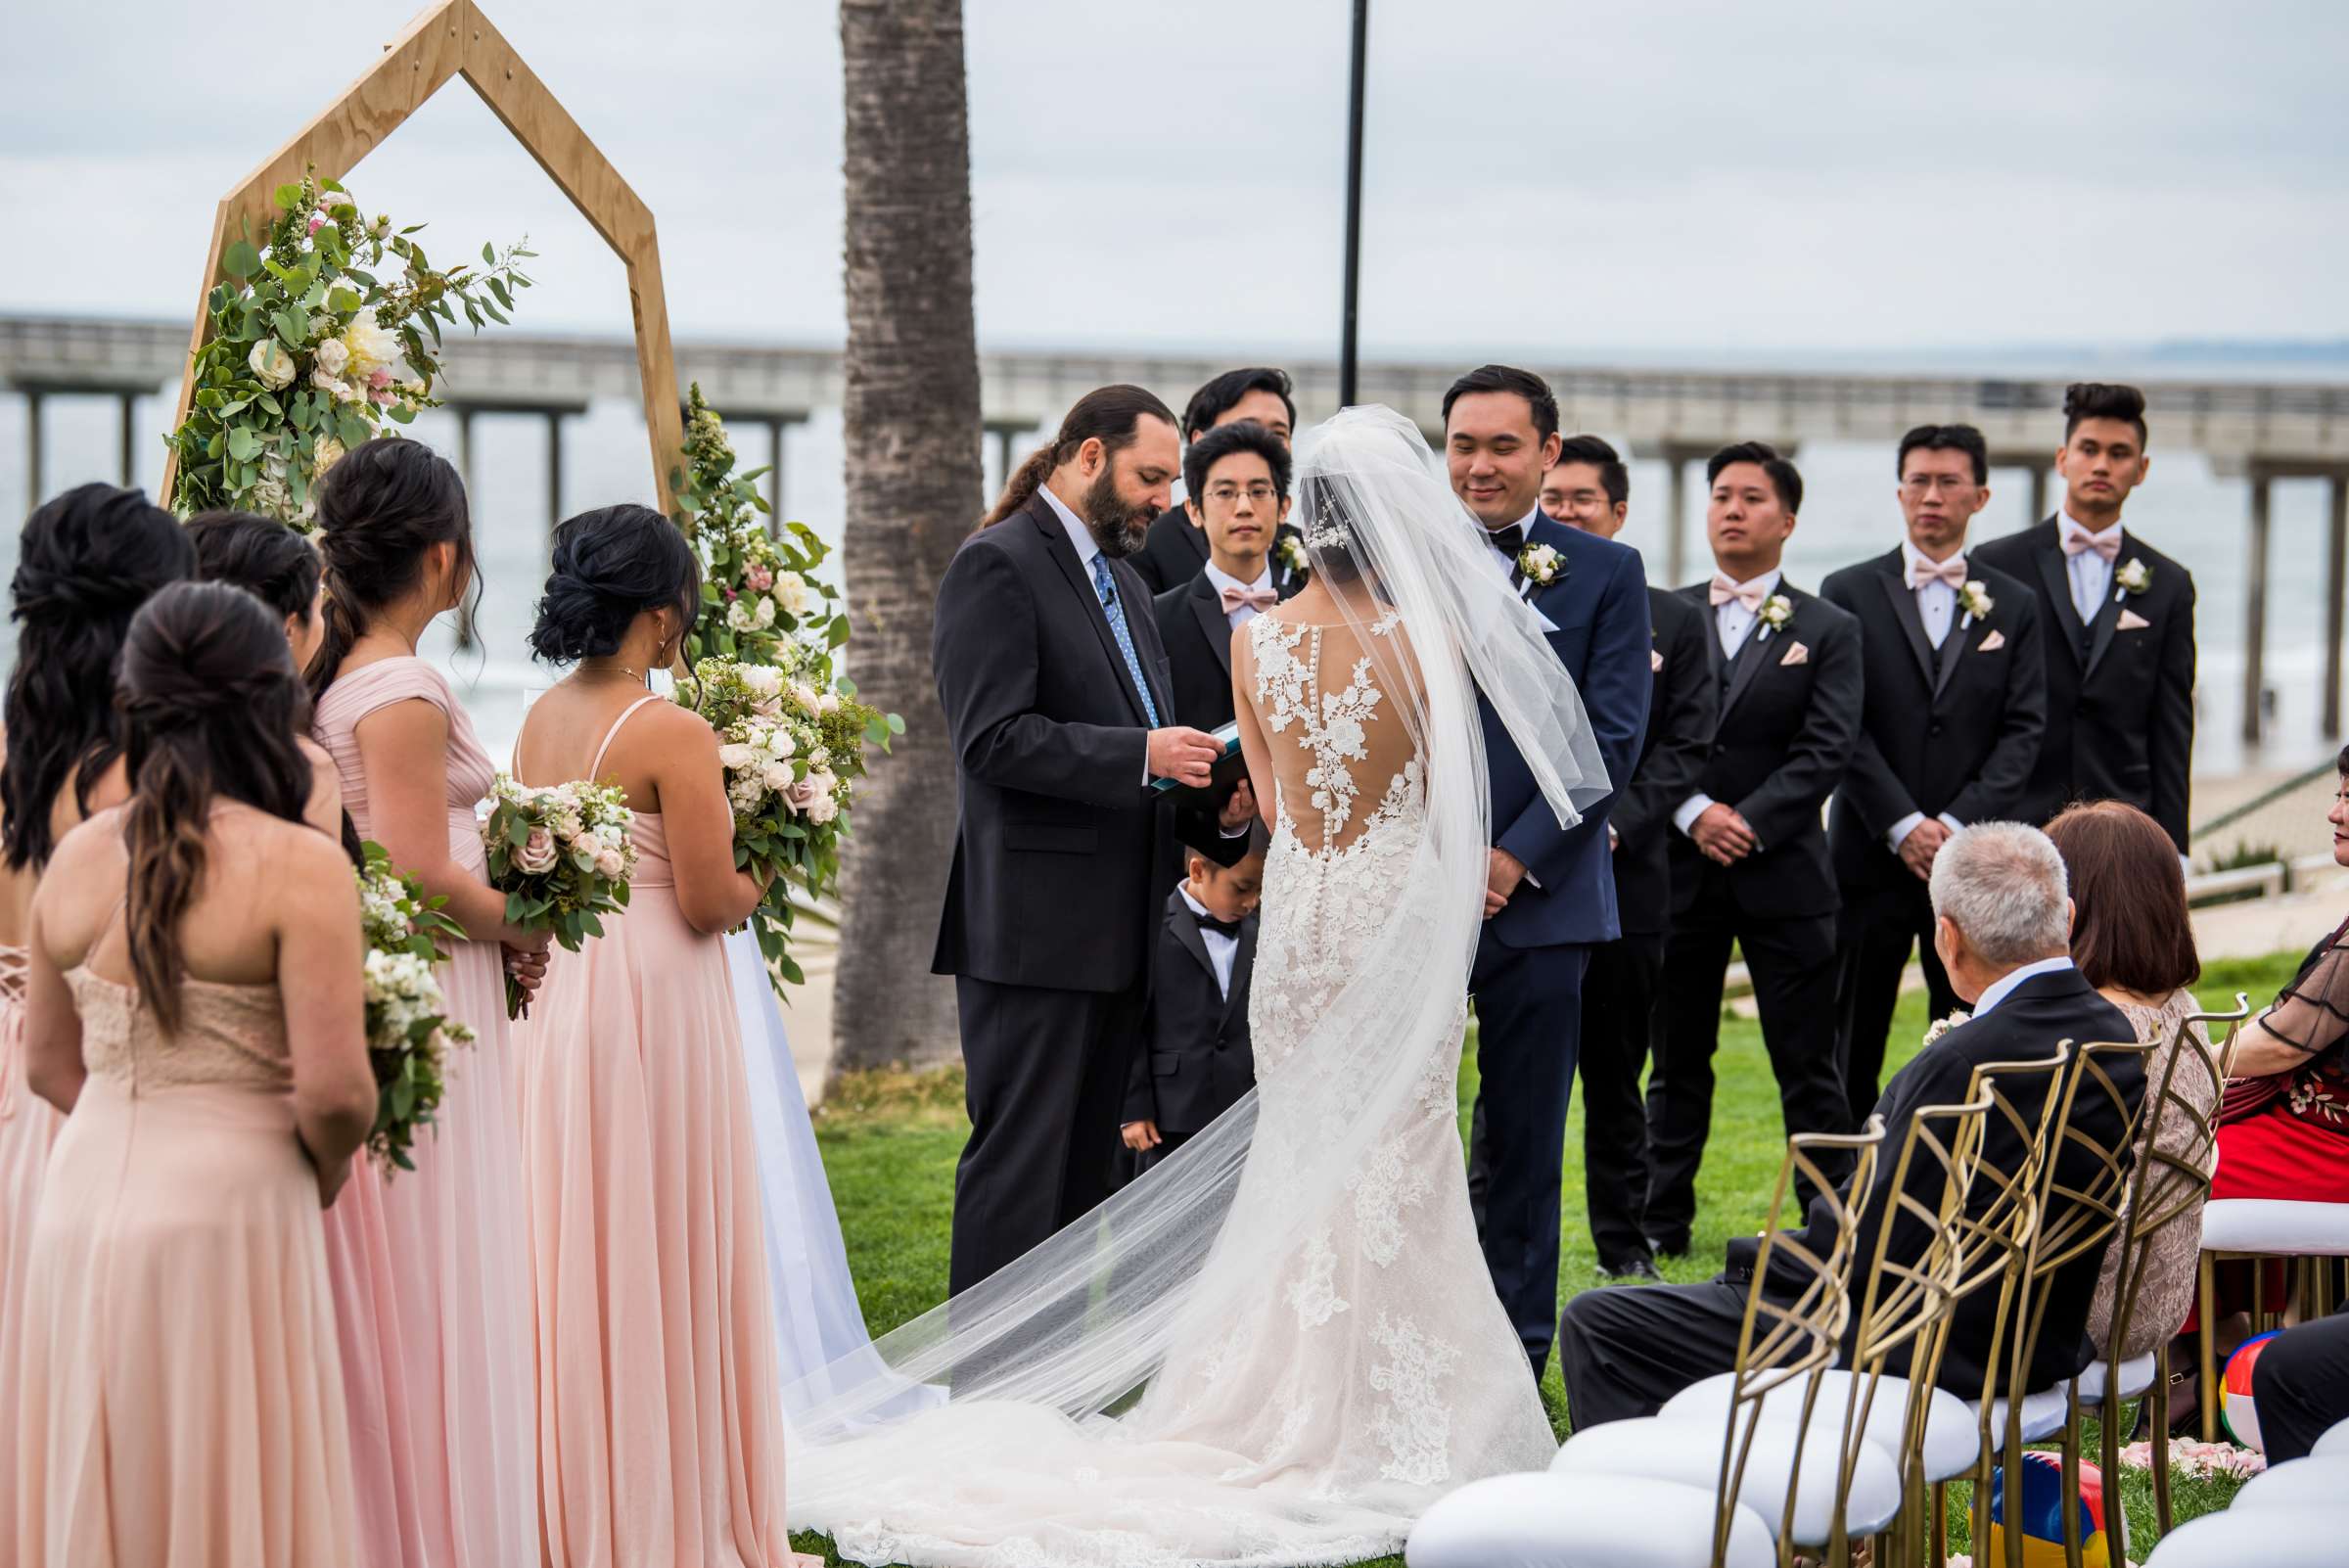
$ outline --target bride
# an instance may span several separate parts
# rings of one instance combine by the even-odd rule
[[[1476,1244],[1458,1144],[1455,1078],[1490,840],[1477,693],[1489,699],[1564,824],[1609,787],[1573,685],[1473,530],[1413,424],[1388,409],[1345,410],[1301,441],[1299,492],[1312,572],[1308,588],[1236,634],[1232,669],[1246,764],[1272,827],[1250,1016],[1259,1088],[1169,1161],[981,1285],[790,1389],[792,1524],[825,1531],[852,1561],[1004,1568],[1346,1563],[1397,1550],[1426,1505],[1470,1479],[1545,1465],[1556,1444]],[[930,1384],[951,1385],[944,1405],[920,1400]]]

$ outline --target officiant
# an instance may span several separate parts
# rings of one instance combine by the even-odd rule
[[[1145,585],[1128,561],[1167,499],[1177,468],[1174,417],[1142,388],[1112,385],[1080,398],[1054,436],[1011,476],[1001,497],[942,578],[933,630],[933,670],[958,767],[958,827],[932,971],[954,976],[971,1133],[957,1168],[949,1284],[959,1295],[1098,1204],[1109,1193],[1128,1059],[1146,991],[1151,937],[1173,881],[1175,835],[1224,865],[1243,856],[1256,803],[1243,785],[1219,803],[1183,806],[1150,788],[1154,778],[1206,788],[1221,748],[1202,730],[1178,723],[1168,664]]]

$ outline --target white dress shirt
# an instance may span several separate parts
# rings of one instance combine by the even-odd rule
[[[2116,564],[2107,561],[2093,548],[2065,558],[2074,607],[2083,625],[2093,623],[2111,589]],[[2090,530],[2068,515],[2060,518],[2061,538],[2112,539],[2118,542],[2123,527],[2117,522],[2103,531]]]
[[[1928,642],[1937,651],[1941,650],[1958,619],[1957,590],[1937,578],[1920,588],[1911,588]],[[1896,821],[1884,836],[1888,848],[1897,853],[1911,832],[1924,821],[1924,813],[1911,811]],[[1906,538],[1901,545],[1904,567],[1904,583],[1911,580],[1918,563],[1933,564]],[[1965,825],[1944,811],[1938,818],[1954,832]]]
[[[1210,583],[1220,594],[1226,587],[1245,590],[1254,590],[1268,594],[1275,592],[1267,557],[1267,562],[1253,582],[1244,582],[1219,569],[1211,559],[1202,569]],[[1226,619],[1232,629],[1237,630],[1262,613],[1251,606],[1243,605],[1226,613]]]
[[[1725,660],[1734,661],[1760,619],[1757,613],[1746,609],[1742,602],[1734,599],[1714,608],[1716,631]],[[1700,790],[1683,801],[1673,814],[1675,828],[1687,835],[1694,822],[1716,801]],[[1776,591],[1782,576],[1781,570],[1773,569],[1755,580],[1762,585],[1764,602]]]
[[[1216,930],[1201,925],[1199,931],[1218,982],[1220,993],[1227,1001],[1233,973],[1238,944],[1238,936],[1227,936]],[[1178,887],[1177,891],[1194,917],[1208,917],[1211,912],[1190,894],[1187,888]]]
[[[2073,969],[2074,965],[2069,956],[2059,956],[2022,965],[2012,970],[1984,990],[1972,1009],[1971,1018],[1977,1020],[1989,1013],[2016,988],[2035,976]]]

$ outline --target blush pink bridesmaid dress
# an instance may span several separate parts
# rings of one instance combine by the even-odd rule
[[[301,1568],[349,1562],[356,1527],[346,1424],[316,1176],[297,1137],[283,1006],[277,986],[183,981],[181,1027],[166,1038],[133,989],[84,964],[66,975],[82,1022],[86,1083],[56,1142],[24,1283],[22,1381],[17,1407],[19,1494],[8,1561],[23,1568]],[[127,971],[118,923],[92,954]]]
[[[784,1521],[783,1446],[759,1178],[737,1018],[721,938],[698,933],[681,915],[660,814],[638,813],[632,833],[637,856],[629,904],[576,954],[557,949],[530,1017],[517,1028],[517,1070],[535,1286],[540,1507],[545,1562],[573,1568],[772,1568],[805,1560],[791,1554]],[[631,705],[606,734],[585,776],[596,777],[615,734],[651,696]]]
[[[439,973],[450,1015],[474,1029],[477,1042],[449,1053],[446,1093],[434,1128],[416,1143],[416,1170],[387,1178],[373,1161],[362,1161],[326,1220],[328,1255],[338,1315],[358,1497],[362,1568],[512,1568],[538,1560],[529,1280],[518,1126],[511,1095],[501,950],[495,942],[462,943]],[[371,837],[368,783],[353,731],[366,716],[396,702],[427,701],[448,716],[447,811],[450,852],[460,866],[486,874],[474,805],[487,794],[495,769],[439,671],[425,659],[387,659],[340,674],[316,705],[312,735],[335,760],[346,807],[362,837]]]
[[[14,1499],[18,1469],[15,1425],[8,1415],[17,1408],[19,1350],[22,1338],[24,1278],[46,1164],[64,1119],[28,1089],[23,1039],[26,951],[22,945],[0,944],[0,1545],[6,1545],[6,1522],[15,1516]]]

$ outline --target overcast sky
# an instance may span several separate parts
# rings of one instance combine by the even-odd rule
[[[1605,6],[1526,0],[1372,0],[1362,331],[1364,353],[1418,357],[1530,348],[1560,358],[2144,343],[2181,337],[2347,337],[2349,6],[2334,0],[2028,0],[1952,6],[1650,0]],[[1347,0],[967,0],[982,343],[1335,352],[1343,201]],[[210,211],[219,195],[323,105],[398,30],[400,6],[306,8],[296,21],[171,0],[90,0],[11,7],[0,32],[0,308],[172,316],[192,309]],[[834,9],[820,0],[648,6],[637,0],[486,0],[487,12],[656,211],[676,333],[831,343],[841,338],[841,64]],[[527,230],[542,254],[529,326],[626,330],[621,268],[478,101],[454,83],[353,174],[361,205],[433,225],[425,238],[452,257]]]

